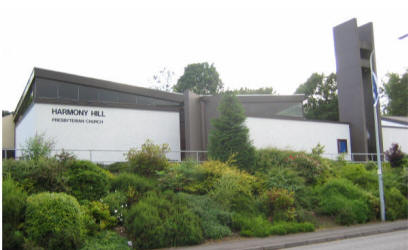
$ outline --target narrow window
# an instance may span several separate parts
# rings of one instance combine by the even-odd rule
[[[338,139],[337,142],[338,149],[338,153],[346,153],[348,152],[347,145],[347,140],[345,139]]]

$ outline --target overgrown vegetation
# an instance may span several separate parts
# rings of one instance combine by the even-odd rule
[[[11,160],[3,161],[3,245],[5,249],[127,249],[129,240],[135,248],[146,249],[198,244],[210,239],[221,239],[228,236],[262,237],[312,231],[321,225],[321,218],[345,225],[379,220],[378,180],[375,163],[348,163],[344,160],[334,161],[321,158],[319,146],[311,153],[263,149],[255,152],[253,165],[249,168],[235,166],[234,157],[230,157],[223,161],[211,160],[200,163],[190,161],[170,164],[165,157],[166,147],[147,142],[142,149],[129,152],[128,163],[116,163],[104,169],[90,162],[78,160],[66,153],[53,157],[42,156],[37,159]],[[383,169],[387,221],[408,217],[408,167],[403,154],[403,160],[384,164]]]

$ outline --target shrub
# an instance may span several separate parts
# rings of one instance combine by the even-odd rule
[[[408,216],[408,200],[403,196],[399,190],[394,187],[389,190],[386,190],[385,194],[386,214],[387,219],[393,220],[407,218]]]
[[[294,199],[294,193],[289,191],[285,189],[273,189],[266,192],[266,199],[265,201],[267,209],[267,214],[271,220],[276,221],[292,221],[295,219],[296,213],[294,205],[295,200]]]
[[[203,232],[205,238],[214,239],[219,239],[231,235],[231,229],[227,226],[231,224],[231,218],[232,214],[226,211],[208,196],[206,195],[193,195],[182,193],[178,193],[182,200],[185,200],[189,207],[200,219]]]
[[[128,172],[130,170],[130,166],[129,162],[116,162],[109,165],[105,166],[105,169],[111,172],[112,173]]]
[[[171,192],[167,192],[163,194],[159,195],[153,192],[149,192],[146,197],[142,199],[131,207],[125,218],[125,226],[129,235],[134,239],[136,248],[156,248],[174,246],[197,244],[203,240],[203,237],[199,219],[195,214],[188,209],[186,204]]]
[[[311,223],[307,222],[302,223],[292,222],[279,222],[274,224],[273,224],[271,228],[270,229],[270,234],[283,235],[292,233],[305,232],[311,232],[315,230],[315,226]]]
[[[46,158],[50,156],[52,150],[55,143],[51,140],[45,138],[45,134],[35,134],[35,136],[28,139],[23,147],[22,154],[22,158],[24,159],[37,161],[41,158]]]
[[[126,196],[128,199],[128,203],[129,205],[134,202],[140,199],[146,192],[151,190],[155,188],[156,184],[154,180],[146,178],[147,177],[142,177],[136,174],[126,173],[121,173],[113,178],[111,184],[111,191],[120,191],[126,194]]]
[[[290,155],[287,159],[287,165],[293,168],[298,171],[299,175],[304,178],[305,178],[306,184],[310,184],[315,185],[313,184],[322,183],[326,179],[328,170],[326,166],[322,163],[320,158],[315,156],[311,156],[304,153],[296,153],[298,154]]]
[[[233,223],[232,225],[235,230],[239,230],[242,236],[253,237],[265,237],[274,234],[282,235],[292,233],[303,232],[307,232],[314,231],[315,227],[312,223],[304,222],[306,223],[290,222],[280,222],[272,224],[265,218],[261,215],[255,216],[250,216],[238,213],[234,213],[232,219],[233,217]]]
[[[209,191],[214,189],[220,185],[220,180],[223,176],[227,179],[231,179],[236,181],[238,189],[243,193],[247,194],[251,194],[253,190],[256,179],[255,177],[251,175],[244,171],[242,171],[234,167],[229,166],[228,164],[217,161],[207,161],[201,164],[206,176],[205,183],[205,189]]]
[[[265,237],[269,235],[270,235],[270,229],[272,225],[267,219],[260,215],[256,216],[250,216],[243,214],[238,213],[234,213],[232,217],[232,227],[234,230],[238,230],[242,236],[251,237]]]
[[[68,190],[66,182],[66,178],[64,176],[65,166],[61,164],[54,158],[40,158],[36,161],[30,160],[8,160],[3,162],[3,175],[10,175],[14,179],[19,182],[28,193],[34,193],[47,191],[56,192],[64,192]]]
[[[110,173],[104,170],[97,166],[93,163],[88,161],[74,161],[69,167],[67,175],[68,175],[68,180],[67,182],[71,190],[70,193],[76,197],[79,201],[86,200],[97,200],[106,195],[109,190],[110,180],[112,177]]]
[[[46,192],[33,195],[27,198],[27,204],[25,226],[26,232],[29,238],[39,246],[49,249],[74,249],[79,247],[83,239],[84,228],[82,211],[80,206],[75,198],[69,195],[62,193],[50,193]]]
[[[129,162],[131,171],[138,174],[145,176],[151,176],[155,175],[157,171],[160,171],[166,168],[168,164],[168,159],[167,161],[166,154],[171,150],[167,144],[159,145],[155,145],[152,141],[148,140],[142,145],[141,150],[132,149],[127,153],[126,157]]]
[[[393,143],[390,148],[385,153],[386,158],[390,163],[392,167],[397,167],[402,166],[403,163],[404,155],[399,145],[395,143]]]
[[[117,222],[115,217],[110,215],[109,206],[98,201],[94,201],[90,202],[86,202],[82,207],[82,208],[84,212],[87,217],[87,225],[88,233],[92,235],[97,231],[106,230],[104,229],[110,228],[116,225],[116,221]]]
[[[212,121],[213,127],[209,135],[208,150],[209,157],[214,160],[225,162],[229,160],[233,157],[238,167],[251,173],[255,172],[255,149],[249,137],[249,131],[244,122],[246,118],[244,109],[236,96],[232,93],[226,93],[222,98],[218,107],[220,114],[220,116]]]
[[[234,203],[234,200],[240,196],[245,196],[249,198],[252,197],[252,181],[254,181],[254,178],[249,178],[253,176],[248,176],[244,173],[242,174],[238,172],[231,170],[233,171],[226,171],[218,178],[214,184],[213,189],[208,193],[211,197],[225,208],[227,209],[231,209]]]
[[[126,194],[120,191],[110,193],[106,196],[101,199],[101,200],[104,204],[108,205],[110,213],[112,216],[116,217],[118,223],[121,224],[123,223],[123,216],[128,206],[127,201],[128,203],[128,199],[126,195]]]
[[[361,164],[346,164],[338,170],[340,177],[350,180],[350,181],[366,190],[376,190],[378,187],[377,174],[373,171],[367,171],[365,165]]]
[[[319,209],[324,214],[335,216],[338,223],[347,225],[357,223],[362,223],[367,221],[371,217],[375,215],[373,200],[370,194],[362,190],[346,179],[331,179],[321,187],[318,188],[319,200]]]
[[[288,159],[290,155],[294,155],[296,153],[292,151],[286,151],[280,150],[273,148],[267,148],[265,149],[260,149],[256,151],[256,170],[258,171],[267,172],[271,169],[275,167],[283,166],[287,166],[287,159]]]
[[[115,232],[111,231],[103,231],[91,237],[88,237],[85,241],[84,246],[80,249],[83,250],[96,250],[94,249],[103,250],[115,250],[132,249],[128,246],[127,239],[122,237]]]
[[[185,161],[187,162],[175,163],[170,165],[166,170],[159,172],[159,182],[162,189],[169,189],[177,192],[181,191],[191,193],[203,194],[207,192],[206,188],[203,184],[207,176],[205,169],[199,164],[195,162],[191,161]]]
[[[21,249],[24,242],[23,234],[20,230],[21,226],[24,220],[24,215],[25,211],[27,194],[19,187],[18,187],[16,182],[9,178],[8,178],[3,181],[2,186],[2,192],[3,197],[2,204],[2,210],[3,232],[3,249]]]
[[[270,170],[262,177],[264,181],[263,185],[266,190],[269,190],[275,188],[280,189],[284,189],[295,192],[304,188],[305,184],[304,178],[300,177],[297,172],[292,169],[281,167],[277,168],[273,168]]]

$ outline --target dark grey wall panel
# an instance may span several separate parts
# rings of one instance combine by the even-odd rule
[[[341,122],[346,122],[350,124],[351,132],[351,142],[352,140],[351,151],[354,153],[375,153],[375,142],[373,108],[373,103],[370,71],[367,56],[372,50],[374,45],[372,23],[357,28],[357,19],[350,20],[333,28],[336,59],[339,105],[339,118]]]
[[[201,138],[201,115],[200,96],[199,96],[188,90],[184,92],[185,99],[184,100],[185,122],[185,136],[186,150],[203,150],[203,144]]]

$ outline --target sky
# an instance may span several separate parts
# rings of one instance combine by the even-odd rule
[[[183,73],[184,67],[192,63],[207,62],[215,66],[226,88],[231,89],[243,87],[253,88],[272,87],[281,95],[293,93],[314,72],[329,74],[336,71],[333,36],[333,27],[355,17],[360,25],[373,21],[376,52],[378,78],[384,80],[388,72],[403,73],[408,69],[408,38],[399,41],[398,37],[408,33],[408,1],[323,1],[319,0],[299,1],[292,0],[284,1],[215,1],[211,0],[201,1],[121,1],[79,1],[75,0],[67,1],[0,1],[0,56],[1,110],[14,110],[34,67],[42,68],[138,86],[150,87],[154,85],[153,76],[164,68],[174,71],[176,81]]]

